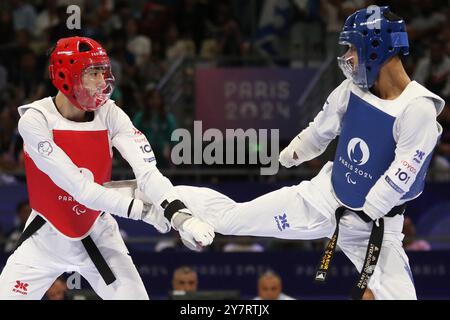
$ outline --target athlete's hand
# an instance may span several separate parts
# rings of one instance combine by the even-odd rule
[[[188,209],[184,208],[175,213],[172,218],[171,223],[174,229],[178,230],[182,241],[189,249],[196,251],[200,251],[204,247],[209,245],[212,243],[215,236],[214,229],[211,225],[203,221],[196,217],[192,216],[192,212]]]
[[[150,201],[137,187],[136,180],[124,180],[122,181],[112,181],[104,183],[103,186],[107,188],[113,189],[123,195],[134,198],[130,204],[126,218],[137,220],[141,220],[153,226],[161,233],[166,233],[170,231],[171,227],[170,223],[167,218],[164,217],[164,213],[153,206]]]
[[[279,161],[281,165],[287,168],[300,165],[303,161],[299,156],[300,152],[299,153],[300,145],[300,140],[299,136],[296,136],[285,149],[283,149],[279,156]]]

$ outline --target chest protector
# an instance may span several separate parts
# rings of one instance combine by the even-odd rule
[[[336,195],[339,201],[348,208],[359,210],[363,207],[367,194],[380,177],[384,174],[394,160],[395,156],[396,142],[393,135],[395,120],[414,98],[423,96],[433,98],[439,115],[443,105],[443,100],[415,82],[412,82],[395,102],[388,107],[377,106],[374,99],[362,99],[362,91],[354,90],[360,94],[350,93],[347,110],[342,120],[341,132],[334,161],[332,175],[332,184]],[[431,160],[431,152],[424,162],[411,188],[401,199],[408,200],[415,198],[422,192],[426,173]]]
[[[105,182],[110,181],[112,165],[112,155],[107,128],[96,116],[91,123],[77,123],[68,121],[53,113],[57,111],[54,106],[50,106],[51,100],[44,105],[36,109],[43,113],[53,134],[54,143],[60,147],[80,170],[86,178],[92,180],[101,185]],[[25,166],[30,204],[32,208],[62,234],[72,239],[82,239],[88,235],[101,212],[87,208],[78,202],[69,194],[60,188],[43,172],[39,170],[32,159],[26,152],[25,145]]]

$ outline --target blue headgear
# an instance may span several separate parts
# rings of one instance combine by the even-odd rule
[[[369,89],[374,83],[383,64],[390,58],[400,53],[404,55],[409,54],[409,48],[408,37],[404,20],[391,21],[386,17],[390,10],[388,6],[379,7],[375,6],[371,6],[366,9],[358,10],[347,18],[339,38],[339,44],[346,45],[352,45],[356,49],[358,56],[358,63],[354,71],[350,61],[343,56],[338,58],[338,63],[346,77],[352,80],[355,84],[364,89]]]

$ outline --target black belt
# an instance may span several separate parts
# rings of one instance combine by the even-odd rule
[[[384,232],[384,222],[383,218],[378,219],[378,222],[373,221],[362,211],[354,211],[345,207],[340,207],[335,211],[336,223],[336,228],[332,237],[328,243],[324,253],[317,269],[315,277],[315,281],[319,283],[324,283],[326,280],[328,272],[334,252],[336,248],[339,231],[339,223],[346,209],[349,210],[357,214],[364,221],[373,223],[365,258],[360,276],[356,284],[352,290],[351,298],[357,300],[361,299],[368,284],[369,280],[375,269],[380,254]],[[403,214],[407,204],[403,204],[392,209],[385,217],[393,217],[398,214]]]
[[[393,217],[396,215],[402,215],[404,212],[406,208],[406,203],[401,205],[400,205],[393,208],[383,217]],[[357,214],[363,221],[367,222],[371,222],[372,220],[371,218],[362,211],[358,211],[350,209],[347,209]]]
[[[109,285],[114,282],[116,278],[103,256],[94,242],[90,236],[88,236],[81,240],[81,241],[85,248],[89,256],[93,262],[99,273],[102,277],[106,284]]]
[[[93,262],[99,273],[107,285],[109,285],[114,282],[116,278],[108,264],[90,236],[88,236],[81,240],[81,241],[87,252],[89,256]],[[16,249],[26,240],[30,237],[42,227],[46,222],[41,216],[37,215],[24,230],[19,239],[17,244]]]
[[[359,278],[357,282],[353,288],[351,294],[351,298],[355,300],[361,300],[364,293],[366,289],[371,276],[373,273],[377,264],[381,250],[384,232],[384,218],[378,219],[378,223],[374,221],[367,248],[366,253],[361,272]]]
[[[37,215],[24,230],[20,236],[16,245],[16,249],[27,239],[40,229],[46,222],[41,216]]]

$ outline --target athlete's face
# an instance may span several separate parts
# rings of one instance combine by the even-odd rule
[[[359,85],[365,78],[365,74],[360,74],[362,69],[359,65],[357,49],[348,42],[344,47],[346,51],[342,55],[338,57],[338,64],[346,78],[351,80]]]
[[[101,94],[104,90],[106,86],[105,75],[105,68],[101,67],[92,67],[94,68],[89,68],[84,71],[82,77],[82,83],[84,87],[88,90],[89,95],[93,97],[96,94]]]
[[[74,78],[74,85],[73,90],[75,98],[81,109],[88,111],[94,111],[108,101],[114,89],[114,78],[111,72],[111,66],[108,61],[102,63],[93,64],[82,71],[81,78]]]
[[[356,48],[352,45],[349,45],[347,50],[343,56],[344,60],[348,61],[350,64],[354,73],[356,71],[356,67],[358,64],[358,57]]]

